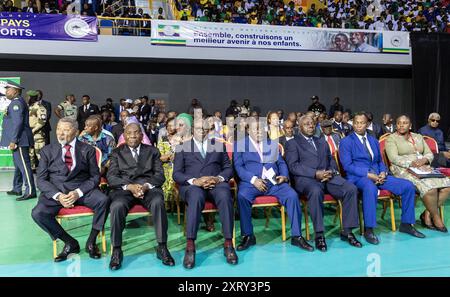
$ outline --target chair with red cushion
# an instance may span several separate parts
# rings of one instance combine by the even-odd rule
[[[339,217],[341,231],[342,229],[342,205],[340,200],[335,199],[332,195],[328,194],[325,194],[324,197],[323,204],[326,205],[336,205],[336,215],[334,220],[334,224],[335,222],[337,217]],[[305,234],[306,240],[310,240],[310,234],[309,225],[308,212],[307,199],[304,195],[300,199],[300,200],[302,204],[303,215],[305,220]]]
[[[386,212],[389,203],[391,222],[391,229],[394,233],[396,230],[395,216],[394,209],[394,195],[390,191],[386,190],[379,190],[378,195],[378,201],[381,201],[383,204],[383,211],[381,216],[383,220]],[[379,141],[381,156],[382,154],[383,161],[389,169],[390,164],[385,151],[385,145],[386,137]],[[336,151],[335,156],[334,156],[338,166],[341,176],[345,176],[346,174],[342,167],[339,156],[339,151]],[[360,231],[362,235],[364,228],[363,221],[362,203],[359,203],[359,209]]]
[[[279,203],[278,199],[274,196],[257,196],[252,205],[252,208],[267,207],[272,208],[270,207],[275,207],[279,209],[281,217],[282,239],[284,242],[286,239],[286,224],[285,207],[281,204]],[[269,217],[267,214],[266,216],[266,223],[265,225],[267,229],[269,221]]]
[[[202,210],[202,214],[207,213],[218,213],[219,211],[217,207],[214,203],[213,201],[207,200],[206,199],[204,209]],[[183,234],[186,235],[186,207],[184,210],[184,217],[183,230]],[[233,223],[233,239],[232,237],[233,246],[235,246],[235,226]]]
[[[130,208],[128,212],[128,217],[131,216],[137,217],[140,216],[147,216],[148,218],[148,225],[152,224],[151,223],[151,214],[143,205],[139,204],[136,204]],[[112,246],[111,244],[110,252],[112,253]]]
[[[81,217],[89,216],[93,216],[94,213],[93,210],[85,206],[76,205],[72,208],[61,208],[59,212],[56,217],[59,224],[62,224],[63,218],[68,220]],[[102,155],[102,151],[98,148],[94,147],[96,151],[96,159],[100,170]],[[106,241],[105,232],[103,228],[100,235],[102,242],[102,249],[106,254]],[[55,259],[57,256],[57,242],[55,239],[53,242],[53,255]]]

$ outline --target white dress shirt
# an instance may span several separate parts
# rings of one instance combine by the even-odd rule
[[[73,171],[76,166],[75,148],[76,144],[76,137],[69,143],[67,143],[71,146],[70,151],[72,159],[72,165],[70,171]],[[61,145],[62,149],[62,160],[65,164],[65,158],[66,150],[65,145]],[[85,194],[78,188],[75,190],[78,194],[80,199]],[[58,192],[52,197],[53,199],[58,201],[58,197],[60,194],[64,194],[62,192]]]
[[[371,147],[370,143],[367,136],[367,132],[366,131],[365,135],[362,136],[356,133],[355,133],[362,144],[364,145],[364,143],[362,139],[362,137],[365,137],[366,139],[366,143],[369,151],[373,160],[374,156],[374,154]]]
[[[199,152],[203,151],[205,153],[205,157],[206,156],[208,144],[208,139],[206,136],[205,138],[202,143],[201,143],[194,138],[192,138],[195,144],[196,145]],[[196,178],[192,178],[187,181],[190,185],[193,185],[193,183]],[[221,182],[225,181],[225,180],[222,176],[218,175],[220,176],[216,176],[220,179]]]
[[[135,153],[133,148],[129,147],[130,150],[134,159],[137,159],[139,157],[140,151],[140,145],[134,149],[137,149]],[[146,185],[150,188],[148,189],[152,189],[155,187],[149,183],[145,183],[144,185]],[[128,185],[125,185],[123,186],[122,187],[123,190],[127,190]]]

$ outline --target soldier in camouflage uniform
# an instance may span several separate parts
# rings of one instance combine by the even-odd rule
[[[77,120],[77,112],[78,110],[76,105],[75,104],[75,100],[76,102],[75,96],[72,94],[68,95],[66,95],[66,97],[65,101],[59,104],[55,109],[55,113],[58,118],[62,118],[67,117]]]
[[[45,145],[45,132],[43,128],[47,121],[47,110],[38,100],[39,93],[35,90],[31,90],[26,93],[29,97],[29,123],[32,130],[34,141],[34,146],[30,147],[30,157],[32,169],[34,170],[37,168],[40,157],[40,151]]]

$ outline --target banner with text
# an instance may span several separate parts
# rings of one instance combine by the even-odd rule
[[[410,50],[409,41],[409,34],[405,32],[377,31],[338,29],[310,28],[306,27],[276,26],[217,23],[157,20],[152,20],[152,26],[151,43],[159,45],[177,45],[182,46],[207,47],[248,48],[323,51],[376,53],[403,53],[408,54]]]
[[[98,36],[97,29],[97,17],[88,17],[76,15],[40,14],[0,12],[0,38],[17,39],[55,40],[80,41],[97,41]]]

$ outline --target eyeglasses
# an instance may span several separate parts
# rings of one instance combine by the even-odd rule
[[[440,121],[441,120],[434,119],[430,119],[431,122],[435,122],[439,123]]]

